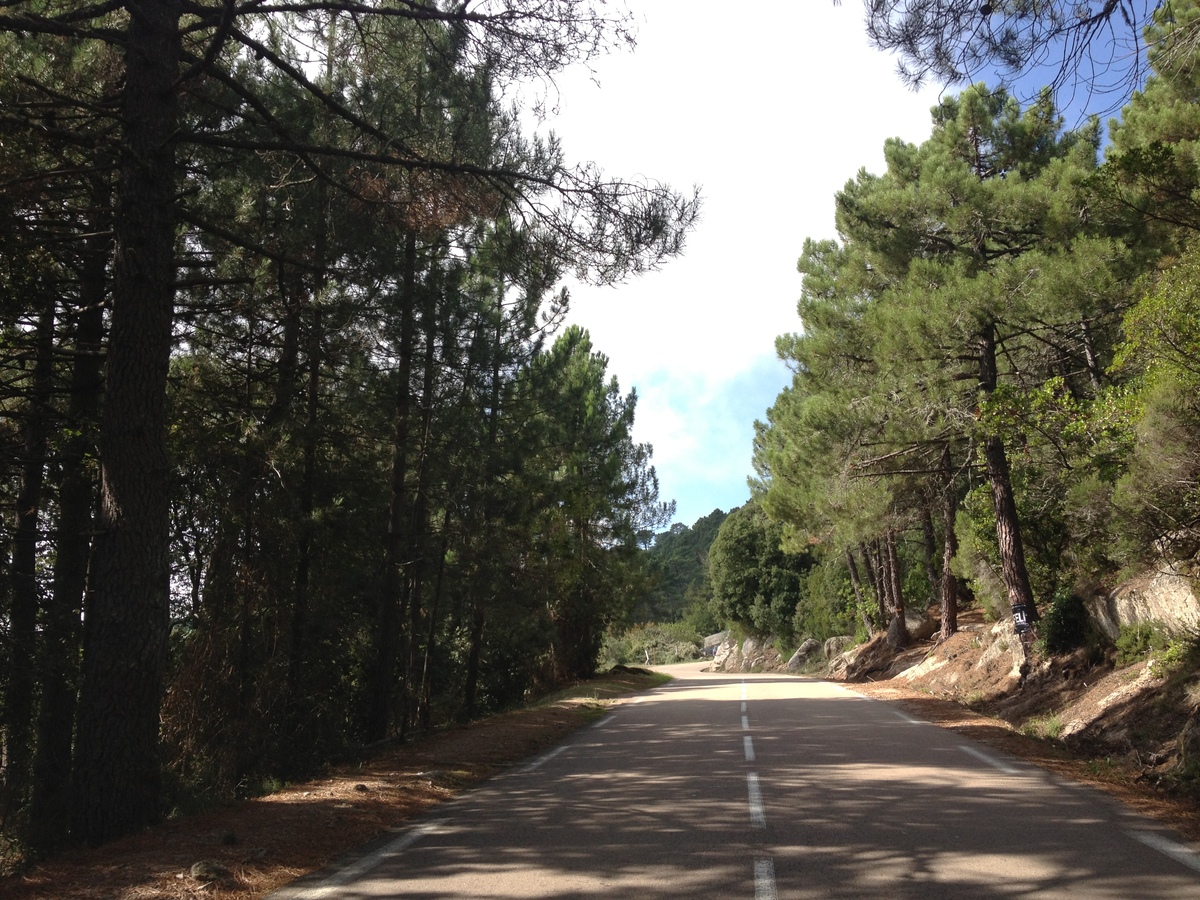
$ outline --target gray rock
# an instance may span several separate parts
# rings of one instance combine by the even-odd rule
[[[736,670],[740,657],[737,641],[727,634],[716,649],[711,670],[716,671],[723,671]]]
[[[761,655],[761,642],[752,637],[747,637],[743,642],[740,650],[741,656],[740,664],[738,668],[742,671],[749,671],[753,668],[755,659]]]
[[[887,644],[886,639],[882,636],[877,636],[870,641],[853,648],[837,656],[829,665],[828,676],[831,680],[852,681],[872,672],[882,671],[888,667],[894,657],[894,652]]]
[[[213,860],[202,860],[193,864],[190,869],[191,878],[201,882],[227,882],[233,880],[233,873],[221,863]]]
[[[914,640],[927,640],[940,629],[940,621],[930,616],[925,609],[906,608],[906,624],[910,637]]]
[[[826,640],[823,647],[823,653],[826,658],[831,660],[855,644],[855,638],[852,636],[835,636]]]
[[[1092,597],[1086,604],[1091,622],[1112,641],[1118,639],[1122,626],[1155,623],[1171,633],[1192,633],[1200,628],[1200,600],[1193,589],[1193,580],[1181,566],[1164,563],[1158,568],[1124,583],[1111,593]]]
[[[798,671],[806,667],[823,649],[821,643],[809,637],[799,646],[786,665],[787,671]]]
[[[902,649],[914,641],[928,640],[939,629],[939,622],[935,619],[931,618],[925,610],[917,608],[907,607],[905,611],[904,622],[906,633],[902,634],[900,630],[900,618],[894,615],[888,627],[887,638],[890,646],[895,650]]]

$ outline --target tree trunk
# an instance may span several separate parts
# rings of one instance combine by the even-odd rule
[[[478,681],[480,669],[486,614],[484,605],[478,599],[473,605],[473,613],[469,644],[469,648],[464,689],[464,718],[469,721],[474,718],[477,710],[478,692]]]
[[[422,601],[429,526],[429,488],[436,366],[435,314],[436,292],[428,288],[424,292],[421,322],[424,344],[421,396],[421,425],[412,508],[412,517],[408,529],[410,570],[409,622],[405,725],[417,723],[420,711],[425,659],[421,653],[420,641],[426,630],[422,618],[426,613]],[[429,629],[432,634],[433,625],[431,621]]]
[[[940,593],[940,580],[935,560],[937,555],[936,536],[930,506],[922,506],[922,528],[924,559],[927,577],[930,585],[930,598],[937,598]]]
[[[845,556],[856,601],[856,607],[859,612],[868,637],[872,634],[874,630],[864,599],[859,575],[855,559],[851,550],[847,548],[845,552]]]
[[[882,622],[889,622],[895,607],[895,601],[892,594],[892,583],[888,574],[886,546],[877,538],[873,543],[872,553],[870,557],[875,574],[874,578],[876,586],[880,613]]]
[[[171,344],[175,267],[175,136],[178,114],[175,91],[181,52],[181,0],[130,0],[122,107],[123,134],[115,225],[114,289],[104,413],[100,433],[101,501],[91,591],[87,601],[83,684],[76,749],[74,824],[76,838],[94,844],[143,827],[158,817],[161,791],[158,746],[159,720],[168,628],[169,550],[168,494],[170,469],[166,451],[165,390]]]
[[[1023,612],[1029,622],[1036,622],[1038,617],[1025,560],[1016,505],[1004,441],[998,436],[989,433],[984,439],[984,450],[986,469],[992,490],[993,502],[1002,574],[1015,618]],[[998,382],[995,329],[991,322],[982,329],[979,342],[980,386],[984,393],[989,394],[995,391]]]
[[[1099,394],[1102,389],[1102,382],[1101,378],[1103,370],[1098,359],[1090,326],[1086,320],[1082,320],[1080,324],[1081,334],[1089,378],[1094,393]]]
[[[889,582],[889,589],[893,602],[893,619],[888,631],[890,642],[898,648],[907,646],[911,639],[907,630],[905,605],[901,582],[894,530],[889,529],[885,535],[886,576]]]
[[[954,487],[949,446],[943,448],[942,463],[944,540],[943,545],[943,566],[941,598],[941,639],[946,640],[957,631],[957,615],[959,603],[958,588],[958,579],[952,570],[952,561],[957,554],[958,548],[955,526],[958,498]]]
[[[39,523],[47,453],[55,330],[55,303],[52,296],[44,300],[35,331],[34,367],[30,394],[24,417],[23,461],[17,498],[11,569],[11,605],[8,618],[9,670],[4,702],[5,750],[5,811],[25,806],[30,788],[35,684],[35,666],[39,596],[38,563]]]
[[[304,660],[308,622],[309,586],[312,557],[313,521],[320,401],[321,331],[320,312],[315,309],[308,349],[307,408],[304,437],[303,460],[299,504],[300,518],[288,656],[288,667],[286,687],[292,724],[308,716],[297,706],[301,666]]]
[[[448,547],[448,539],[446,535],[449,529],[449,521],[443,523],[443,535],[441,541],[434,590],[432,594],[420,687],[420,698],[418,708],[418,723],[425,732],[431,728],[431,707],[434,673],[434,656],[436,637],[436,627],[443,594],[445,563]]]
[[[414,316],[416,261],[416,237],[410,233],[405,240],[403,281],[400,299],[401,326],[398,353],[397,392],[394,423],[392,473],[379,622],[376,637],[375,666],[372,679],[366,736],[369,741],[383,740],[387,735],[390,725],[397,664],[400,657],[400,629],[403,618],[407,576],[408,529],[411,513],[407,487],[411,405],[411,378],[415,331]]]
[[[82,308],[75,327],[74,357],[64,443],[61,453],[61,474],[52,599],[44,614],[42,655],[40,660],[41,704],[37,724],[36,751],[28,839],[36,853],[48,853],[62,844],[69,835],[71,756],[82,627],[81,616],[90,548],[95,487],[86,462],[95,449],[95,416],[102,394],[101,354],[104,328],[103,305],[106,289],[105,277],[111,242],[107,237],[95,237],[84,254],[81,295]],[[101,236],[111,228],[108,215],[102,212],[92,231]],[[106,184],[97,199],[97,208],[104,210],[110,201]]]
[[[877,567],[868,544],[862,543],[860,547],[864,562],[864,574],[874,594],[876,602],[879,627],[883,628],[888,621],[882,589],[877,576]]]

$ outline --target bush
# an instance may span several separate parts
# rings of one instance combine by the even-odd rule
[[[1065,653],[1084,645],[1089,636],[1090,624],[1083,599],[1072,592],[1059,592],[1046,609],[1042,611],[1038,630],[1044,651],[1051,654]]]
[[[1170,637],[1162,649],[1153,652],[1150,664],[1151,674],[1157,677],[1169,677],[1179,672],[1192,672],[1200,665],[1200,633],[1190,631],[1184,634]]]
[[[1116,643],[1117,656],[1116,661],[1118,665],[1127,666],[1136,663],[1153,651],[1162,651],[1167,649],[1169,642],[1168,634],[1159,623],[1140,623],[1122,628]]]
[[[632,627],[623,634],[607,633],[604,638],[600,655],[600,668],[608,668],[614,665],[664,665],[700,658],[700,637],[684,622],[660,624],[649,623]]]

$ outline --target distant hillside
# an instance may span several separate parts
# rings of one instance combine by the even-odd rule
[[[677,522],[667,531],[657,535],[652,547],[646,551],[654,585],[646,598],[635,611],[634,619],[641,622],[666,622],[678,620],[694,598],[708,599],[707,565],[708,551],[727,513],[715,508],[711,513],[699,519],[690,527]]]

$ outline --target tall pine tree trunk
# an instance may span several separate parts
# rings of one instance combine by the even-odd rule
[[[954,489],[953,476],[949,446],[942,448],[942,486],[943,490],[942,505],[944,531],[943,552],[943,563],[941,585],[941,639],[945,640],[957,632],[958,592],[958,580],[952,570],[952,562],[957,553],[957,539],[955,529],[955,521],[957,509],[957,494]]]
[[[158,743],[168,621],[169,549],[165,390],[171,342],[175,270],[175,137],[178,117],[176,90],[181,54],[181,0],[130,0],[121,111],[123,124],[119,184],[116,207],[113,308],[104,411],[100,434],[101,504],[90,595],[87,602],[83,684],[76,748],[74,823],[77,838],[94,844],[143,827],[159,815],[161,794]]]
[[[433,422],[436,371],[435,308],[438,295],[435,290],[425,289],[422,307],[421,326],[424,344],[421,396],[421,431],[416,463],[414,494],[409,532],[410,587],[409,606],[408,663],[405,680],[406,698],[405,727],[419,720],[426,658],[421,652],[420,640],[427,630],[422,620],[425,615],[432,618],[433,612],[424,608],[423,600],[424,576],[427,564],[425,548],[429,545],[429,518],[430,468],[432,460]],[[432,633],[432,622],[428,630]]]
[[[859,612],[867,635],[870,636],[873,632],[873,624],[867,611],[861,586],[860,578],[856,562],[852,551],[848,547],[845,552],[845,556],[852,585],[856,600],[856,607]]]
[[[987,475],[991,486],[1002,574],[1011,607],[1016,611],[1023,607],[1030,622],[1036,621],[1038,616],[1026,565],[1017,510],[1004,441],[1000,436],[989,433],[984,437],[984,452]],[[980,387],[985,394],[994,393],[998,383],[995,326],[990,321],[981,330],[979,341]]]
[[[464,699],[463,715],[466,720],[472,720],[477,712],[479,679],[486,622],[486,605],[477,598],[472,605],[472,617],[467,664],[464,685]]]
[[[368,741],[381,740],[387,736],[390,725],[397,666],[400,656],[401,634],[408,577],[406,554],[410,547],[407,533],[411,518],[411,507],[407,490],[411,421],[411,378],[415,333],[414,314],[416,267],[416,236],[410,232],[405,239],[402,284],[399,300],[401,321],[398,354],[397,390],[393,434],[392,467],[388,528],[385,545],[384,569],[366,733]]]
[[[5,740],[5,812],[26,805],[30,788],[35,684],[35,660],[37,640],[37,618],[40,594],[37,563],[40,517],[48,440],[55,329],[55,302],[53,296],[46,296],[37,322],[34,338],[34,367],[30,394],[23,421],[24,440],[23,461],[18,492],[11,569],[11,605],[8,618],[9,670],[3,708]]]
[[[894,530],[888,529],[885,536],[883,550],[885,558],[885,577],[888,582],[893,605],[893,614],[888,629],[888,643],[898,649],[907,646],[911,639],[907,630],[905,605],[901,581],[901,576]]]
[[[890,621],[889,610],[890,606],[884,581],[881,577],[881,562],[878,556],[878,540],[862,544],[861,548],[865,563],[865,572],[875,594],[878,620],[881,628],[885,629]]]
[[[936,534],[930,506],[925,504],[921,509],[924,559],[927,578],[930,585],[930,598],[937,598],[940,593],[940,579],[935,561],[937,555]]]
[[[28,840],[35,852],[48,853],[66,840],[70,827],[71,748],[74,732],[82,622],[81,617],[90,548],[95,489],[86,461],[95,451],[95,415],[102,393],[101,355],[104,321],[105,277],[111,242],[104,234],[110,230],[108,184],[97,192],[97,209],[102,211],[92,229],[94,237],[85,251],[80,299],[82,306],[75,327],[73,364],[64,443],[62,449],[52,598],[44,613],[42,650],[40,663],[41,703],[37,724],[35,765],[29,823]]]
[[[292,730],[302,721],[307,719],[306,711],[298,707],[300,674],[305,655],[308,624],[309,586],[313,552],[312,548],[314,523],[316,465],[320,401],[321,319],[319,309],[314,309],[313,322],[308,344],[306,414],[299,506],[300,518],[289,640],[287,677],[286,686]]]

